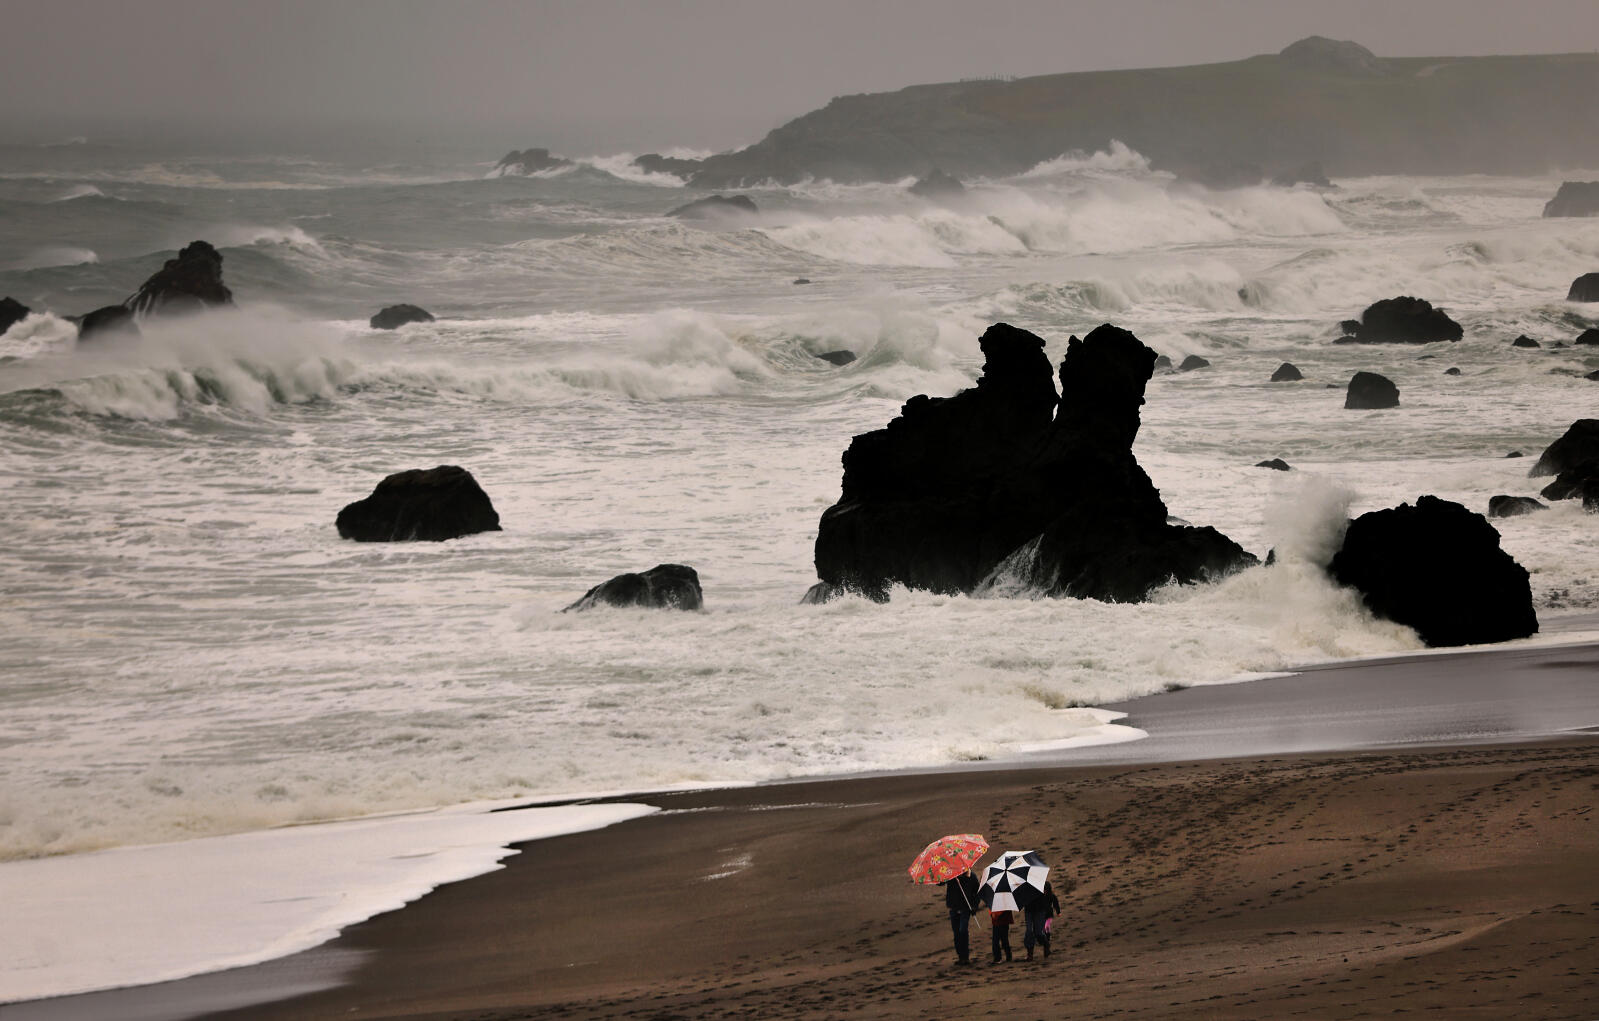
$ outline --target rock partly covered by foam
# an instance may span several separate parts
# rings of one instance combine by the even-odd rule
[[[222,256],[211,244],[199,239],[180,250],[176,258],[167,260],[162,269],[150,277],[125,304],[135,315],[144,316],[201,310],[205,308],[233,305],[232,291],[222,282]]]
[[[1580,346],[1599,346],[1599,328],[1588,328],[1573,341],[1574,344]]]
[[[751,198],[743,195],[724,196],[719,194],[705,197],[674,208],[668,212],[666,216],[687,219],[702,219],[757,214],[758,208]]]
[[[94,310],[80,317],[68,317],[70,321],[75,321],[78,327],[80,341],[119,335],[130,336],[139,336],[140,332],[131,310],[124,305],[111,305]]]
[[[1270,378],[1270,382],[1299,381],[1303,379],[1302,373],[1291,363],[1283,362],[1274,372]]]
[[[1399,391],[1394,382],[1379,374],[1359,370],[1351,379],[1346,392],[1345,408],[1358,410],[1385,409],[1399,406]]]
[[[1599,272],[1592,272],[1584,275],[1574,280],[1568,292],[1567,301],[1599,302]]]
[[[586,610],[598,605],[696,610],[703,607],[702,591],[696,571],[689,567],[677,564],[663,564],[641,573],[627,573],[612,578],[592,588],[563,611]]]
[[[1257,462],[1254,466],[1258,468],[1266,468],[1281,471],[1291,471],[1291,466],[1287,462],[1280,458],[1273,458],[1268,460]]]
[[[552,154],[547,148],[529,148],[521,151],[513,150],[500,160],[495,169],[499,176],[524,176],[548,170],[573,166],[573,161]]]
[[[1511,346],[1519,348],[1541,348],[1541,344],[1537,340],[1523,334],[1518,336],[1511,342]]]
[[[1206,359],[1198,355],[1187,355],[1177,367],[1177,371],[1184,372],[1188,372],[1203,368],[1209,367],[1211,363]]]
[[[1590,461],[1561,471],[1552,482],[1541,490],[1540,495],[1551,500],[1581,499],[1585,510],[1599,511],[1599,463]]]
[[[1300,184],[1305,184],[1320,188],[1332,188],[1333,186],[1326,176],[1321,163],[1317,161],[1312,161],[1291,170],[1284,171],[1274,176],[1271,183],[1278,187],[1293,187]]]
[[[1357,589],[1372,613],[1415,629],[1429,647],[1497,642],[1529,636],[1538,630],[1527,571],[1500,548],[1500,535],[1485,518],[1456,503],[1422,495],[1415,504],[1367,513],[1351,522],[1341,548],[1329,564],[1329,573],[1340,583]]]
[[[382,480],[369,497],[346,506],[337,515],[336,526],[341,537],[361,541],[440,541],[481,532],[501,530],[498,516],[489,499],[470,472],[458,466],[446,465],[428,469],[414,469],[393,474]]]
[[[1215,529],[1172,526],[1158,492],[1131,453],[1145,391],[1157,355],[1127,331],[1103,324],[1084,339],[1070,338],[1057,394],[1040,337],[1003,323],[992,325],[979,341],[986,361],[977,385],[947,398],[913,396],[886,428],[856,436],[843,456],[843,496],[821,516],[815,561],[824,594],[847,590],[882,599],[892,584],[941,592],[1018,590],[1118,601],[1139,601],[1163,583],[1211,580],[1256,560]]]
[[[958,178],[935,168],[928,174],[916,180],[908,189],[910,193],[920,197],[933,199],[960,196],[965,194],[966,188]]]
[[[1346,320],[1340,326],[1354,343],[1428,343],[1440,341],[1459,341],[1463,335],[1462,327],[1441,310],[1435,308],[1426,300],[1410,296],[1402,296],[1375,302],[1364,311],[1360,320]]]
[[[32,311],[27,307],[9,296],[0,300],[0,334],[4,334],[11,326],[25,318]]]
[[[830,363],[836,366],[848,365],[856,360],[856,356],[852,351],[840,349],[817,354],[816,358]]]
[[[418,306],[403,303],[385,307],[371,317],[369,324],[372,329],[393,330],[410,323],[435,321],[435,316]]]
[[[1542,215],[1546,217],[1584,217],[1599,216],[1599,181],[1589,182],[1566,181],[1562,183],[1556,194],[1545,206]]]
[[[631,161],[633,166],[648,173],[673,175],[687,180],[700,166],[701,160],[669,157],[654,153],[646,153]]]
[[[1530,477],[1553,475],[1584,464],[1599,463],[1599,419],[1582,419],[1574,422],[1562,436],[1545,449],[1529,473]]]
[[[1519,516],[1547,509],[1546,505],[1534,498],[1501,494],[1489,498],[1488,518],[1499,518]]]

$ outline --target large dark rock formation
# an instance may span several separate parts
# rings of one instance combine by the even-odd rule
[[[346,506],[337,515],[336,526],[341,537],[361,541],[440,541],[485,531],[500,531],[499,517],[489,499],[470,472],[458,466],[446,465],[428,469],[414,469],[393,474],[382,480],[369,497]]]
[[[1599,345],[1599,328],[1588,328],[1575,339],[1573,343],[1580,346],[1594,346]]]
[[[1043,593],[1117,601],[1139,601],[1163,583],[1211,580],[1256,560],[1215,529],[1172,526],[1158,492],[1132,455],[1144,392],[1157,355],[1127,331],[1103,324],[1082,340],[1072,337],[1060,369],[1061,394],[1057,397],[1041,338],[1006,324],[994,324],[979,341],[986,361],[977,385],[948,398],[913,396],[887,428],[856,436],[843,456],[843,496],[821,516],[815,563],[826,594],[845,589],[881,599],[892,584],[941,592],[971,592],[985,586],[998,590],[1013,586]]]
[[[1568,292],[1567,300],[1582,302],[1599,302],[1599,271],[1585,274],[1574,280]]]
[[[1354,343],[1429,343],[1439,341],[1459,341],[1463,335],[1463,327],[1425,300],[1409,296],[1401,296],[1376,302],[1364,311],[1360,320],[1346,320],[1340,326]]]
[[[1399,406],[1399,389],[1389,379],[1378,374],[1359,370],[1351,379],[1346,394],[1345,408],[1360,410],[1393,408]]]
[[[137,316],[191,311],[233,304],[232,293],[222,280],[222,256],[213,246],[202,240],[197,240],[182,249],[176,258],[167,260],[162,269],[150,277],[139,290],[124,303]]]
[[[435,322],[435,316],[418,306],[403,303],[386,307],[371,317],[369,324],[372,329],[393,330],[412,322]]]
[[[113,305],[97,309],[75,319],[79,332],[79,341],[114,336],[138,336],[141,332],[136,324],[132,311],[124,305]]]
[[[1292,381],[1298,381],[1303,379],[1302,373],[1292,363],[1284,362],[1275,370],[1270,379],[1271,382]]]
[[[26,317],[32,310],[9,296],[0,300],[0,334],[7,332],[12,325]]]
[[[1546,509],[1546,505],[1534,498],[1502,494],[1490,497],[1488,513],[1488,518],[1499,518],[1519,516]]]
[[[1581,499],[1585,510],[1599,511],[1599,462],[1587,462],[1561,471],[1552,482],[1541,490],[1540,495],[1551,500]]]
[[[1582,217],[1599,216],[1599,181],[1591,182],[1566,181],[1562,183],[1556,195],[1545,205],[1542,216],[1547,217]]]
[[[1545,449],[1529,473],[1530,477],[1553,475],[1587,463],[1599,463],[1599,419],[1582,419],[1574,422],[1562,436]]]
[[[1458,504],[1424,495],[1414,504],[1363,514],[1350,524],[1341,549],[1332,559],[1328,572],[1340,583],[1359,590],[1367,607],[1375,614],[1415,629],[1428,647],[1453,646],[1504,641],[1537,633],[1538,623],[1532,602],[1528,572],[1499,547],[1499,533],[1481,516]]]
[[[534,174],[541,171],[572,166],[572,161],[552,154],[547,148],[530,148],[520,151],[513,150],[500,160],[496,167],[496,172],[502,176],[510,175],[514,176]]]
[[[928,174],[916,180],[908,189],[909,193],[925,198],[933,199],[963,196],[967,190],[959,179],[936,168]]]
[[[654,153],[646,153],[634,159],[631,164],[648,173],[667,174],[686,179],[700,167],[700,160],[669,157]]]
[[[594,587],[563,611],[586,610],[598,605],[698,610],[703,606],[702,591],[696,571],[684,565],[662,564],[642,573],[627,573],[612,578]]]
[[[716,218],[731,215],[758,214],[758,207],[748,196],[740,195],[729,196],[712,195],[679,206],[669,211],[666,216],[687,219],[703,219]]]

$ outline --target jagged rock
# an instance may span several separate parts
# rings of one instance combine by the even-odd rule
[[[222,281],[222,256],[212,245],[198,239],[182,249],[176,258],[167,260],[162,269],[150,277],[137,292],[124,303],[136,316],[190,311],[233,304],[232,293]]]
[[[648,173],[667,174],[686,179],[699,169],[701,160],[668,157],[653,153],[646,153],[634,159],[631,164]]]
[[[703,606],[702,589],[695,569],[680,564],[662,564],[642,573],[627,573],[612,578],[590,589],[579,599],[565,608],[562,612],[587,610],[599,605],[690,610],[700,610]]]
[[[1525,335],[1521,335],[1511,342],[1511,346],[1519,348],[1540,348],[1541,344],[1536,340]]]
[[[1577,278],[1572,284],[1567,297],[1567,301],[1588,302],[1594,302],[1599,301],[1599,272],[1592,272]]]
[[[1165,355],[1158,355],[1153,365],[1153,369],[1173,369],[1173,363],[1171,359]]]
[[[1599,216],[1599,181],[1591,182],[1566,181],[1561,184],[1556,194],[1544,207],[1542,217],[1584,217]]]
[[[1444,371],[1444,374],[1448,376],[1458,376],[1462,375],[1462,371],[1457,367],[1450,367]]]
[[[1488,512],[1488,518],[1498,518],[1519,516],[1537,511],[1548,509],[1546,505],[1534,498],[1509,495],[1497,495],[1490,498]]]
[[[666,216],[687,219],[706,219],[735,215],[758,214],[758,207],[748,196],[740,195],[729,196],[711,195],[685,204],[670,210]]]
[[[822,515],[816,546],[816,569],[823,583],[882,599],[893,584],[942,592],[1000,591],[1013,587],[1050,594],[1118,601],[1139,601],[1163,583],[1210,580],[1256,560],[1214,529],[1171,526],[1158,492],[1131,454],[1141,403],[1157,355],[1126,331],[1104,324],[1082,340],[1072,337],[1060,369],[1061,395],[1057,397],[1041,338],[1002,322],[987,329],[980,341],[986,364],[976,386],[948,398],[912,397],[887,428],[856,436],[844,454],[842,498]]]
[[[1594,346],[1599,345],[1599,328],[1588,328],[1573,341],[1574,345],[1587,346]]]
[[[1197,355],[1188,355],[1177,367],[1179,372],[1186,372],[1208,367],[1211,363],[1202,357]]]
[[[372,329],[393,330],[410,323],[436,321],[434,316],[418,306],[403,303],[385,307],[371,317],[369,324]]]
[[[1347,388],[1345,408],[1359,410],[1392,408],[1399,406],[1399,390],[1390,380],[1383,376],[1370,372],[1360,371],[1353,376]]]
[[[856,360],[856,356],[853,352],[846,350],[836,350],[815,355],[819,359],[826,361],[836,366],[846,365]]]
[[[114,305],[100,308],[75,319],[79,328],[79,341],[115,336],[139,336],[141,332],[130,309],[123,305]]]
[[[1291,470],[1291,466],[1286,462],[1280,458],[1275,458],[1256,463],[1254,466],[1260,468],[1267,468],[1280,471],[1287,471]]]
[[[1440,341],[1459,341],[1463,335],[1462,327],[1439,309],[1434,308],[1428,301],[1410,296],[1402,296],[1375,302],[1364,311],[1360,321],[1346,320],[1339,325],[1352,343],[1428,343]]]
[[[489,499],[470,472],[458,466],[446,465],[428,469],[414,469],[393,474],[382,480],[367,498],[345,506],[337,516],[336,526],[341,537],[361,541],[440,541],[485,531],[500,531],[499,517]]]
[[[1294,381],[1299,381],[1304,378],[1301,372],[1292,363],[1284,362],[1275,370],[1270,379],[1271,382]]]
[[[9,296],[0,300],[0,336],[9,330],[11,326],[20,321],[30,314],[30,309]]]
[[[1299,184],[1307,184],[1321,188],[1332,188],[1332,184],[1327,178],[1319,161],[1312,161],[1293,170],[1282,172],[1272,177],[1272,185],[1280,187],[1293,187]]]
[[[936,168],[928,174],[915,181],[907,190],[911,194],[930,199],[960,196],[965,194],[966,188],[960,180]]]
[[[1574,422],[1562,436],[1545,449],[1529,473],[1530,477],[1553,475],[1587,463],[1599,463],[1599,419],[1581,419]]]
[[[496,167],[496,172],[501,176],[511,175],[524,176],[547,170],[573,166],[573,161],[552,154],[547,148],[529,148],[521,151],[513,150],[500,160]]]
[[[1540,495],[1549,500],[1581,499],[1585,510],[1594,511],[1599,510],[1599,463],[1590,461],[1561,471],[1552,482],[1541,490]]]
[[[1415,629],[1429,647],[1490,643],[1525,637],[1539,630],[1532,602],[1528,572],[1500,548],[1498,532],[1481,516],[1456,503],[1426,495],[1410,505],[1367,513],[1351,521],[1342,546],[1327,569],[1334,579],[1361,592],[1365,605],[1376,615]]]

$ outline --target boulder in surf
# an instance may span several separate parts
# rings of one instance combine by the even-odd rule
[[[11,326],[25,318],[31,311],[28,307],[8,296],[0,300],[0,334],[7,332]]]
[[[1574,280],[1568,292],[1567,300],[1578,302],[1599,302],[1599,272],[1591,272],[1583,275]]]
[[[1399,390],[1392,381],[1379,374],[1359,370],[1351,379],[1346,392],[1345,408],[1360,410],[1393,408],[1399,406]]]
[[[369,324],[372,329],[393,330],[410,323],[435,321],[435,316],[416,305],[402,303],[385,307],[370,318]]]
[[[703,606],[703,595],[697,573],[693,568],[677,564],[661,564],[645,572],[620,574],[592,588],[562,611],[580,611],[603,605],[618,607],[638,607],[689,610],[700,610]]]
[[[1456,503],[1425,494],[1415,503],[1363,514],[1350,523],[1340,550],[1334,556],[1327,570],[1336,581],[1359,591],[1367,608],[1376,615],[1413,628],[1429,647],[1490,643],[1530,636],[1538,631],[1528,572],[1500,547],[1500,535],[1485,518]]]
[[[1519,516],[1547,509],[1547,506],[1538,500],[1528,497],[1500,494],[1490,498],[1488,510],[1488,518],[1499,518]]]
[[[556,169],[572,166],[572,161],[552,154],[547,148],[535,147],[519,151],[513,150],[500,160],[496,167],[496,172],[501,176],[524,176],[547,170]]]
[[[1590,182],[1566,181],[1560,185],[1555,196],[1546,204],[1542,213],[1543,217],[1586,217],[1599,216],[1599,181]]]
[[[1410,343],[1417,344],[1460,340],[1463,335],[1462,327],[1441,310],[1434,307],[1426,300],[1410,296],[1402,296],[1375,302],[1364,310],[1360,320],[1345,320],[1340,325],[1348,343]]]
[[[1555,500],[1581,499],[1585,510],[1599,511],[1599,463],[1587,462],[1564,470],[1539,493],[1546,499]]]
[[[341,538],[367,542],[412,541],[441,541],[481,532],[501,530],[500,519],[489,498],[469,471],[455,465],[443,465],[430,469],[413,469],[389,475],[364,499],[345,506],[337,515],[336,526]]]
[[[1541,344],[1536,340],[1525,335],[1520,335],[1511,342],[1511,347],[1522,348],[1540,348]]]
[[[1270,382],[1299,381],[1304,378],[1301,372],[1291,363],[1284,361],[1274,372],[1270,378]]]
[[[1568,469],[1589,463],[1599,463],[1599,419],[1581,419],[1574,422],[1563,435],[1547,447],[1529,472],[1530,477],[1556,475]]]
[[[1207,367],[1211,364],[1208,360],[1198,355],[1188,355],[1177,367],[1178,371],[1183,372],[1188,372]]]
[[[97,309],[75,319],[79,332],[79,340],[100,339],[117,336],[139,336],[141,332],[135,321],[132,311],[124,305],[113,305]]]
[[[1280,471],[1288,471],[1292,470],[1291,465],[1279,457],[1255,463],[1254,467],[1261,468],[1265,468]]]
[[[704,197],[679,206],[669,211],[666,216],[683,219],[711,219],[729,216],[753,215],[758,213],[758,208],[751,198],[743,195],[724,196],[719,194]]]
[[[1588,328],[1574,340],[1573,343],[1580,346],[1599,346],[1599,328]]]
[[[818,354],[814,357],[839,367],[856,361],[856,356],[853,352],[846,350],[836,350]]]

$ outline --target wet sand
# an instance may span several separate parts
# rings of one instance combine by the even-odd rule
[[[663,812],[603,830],[531,843],[501,871],[440,889],[413,905],[350,928],[335,942],[283,961],[161,987],[27,1005],[28,1017],[176,1017],[325,982],[334,966],[347,970],[347,983],[212,1016],[234,1019],[409,1018],[413,1019],[811,1017],[1351,1018],[1423,1013],[1446,1018],[1593,1018],[1599,996],[1599,736],[1581,730],[1599,726],[1599,649],[1524,649],[1355,664],[1252,684],[1179,692],[1125,705],[1149,740],[1073,753],[1073,763],[865,777],[649,797]],[[1019,928],[1013,931],[1014,963],[987,965],[987,927],[973,926],[974,967],[955,967],[940,890],[908,884],[904,865],[933,836],[967,830],[987,833],[996,850],[1033,848],[1079,885],[1064,901],[1052,957],[1023,962]],[[1328,741],[1363,750],[1306,750]]]

